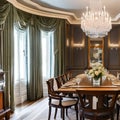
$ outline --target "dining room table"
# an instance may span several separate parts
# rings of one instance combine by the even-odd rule
[[[100,85],[93,85],[93,81],[92,81],[93,79],[86,74],[80,74],[78,75],[77,75],[73,78],[72,78],[64,84],[57,90],[58,92],[67,93],[76,93],[77,88],[78,89],[81,90],[94,90],[92,91],[98,90],[103,91],[107,90],[105,91],[109,90],[114,91],[114,90],[116,91],[120,91],[120,81],[117,77],[112,74],[107,74],[101,78],[101,82]]]

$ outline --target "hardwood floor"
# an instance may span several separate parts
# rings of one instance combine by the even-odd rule
[[[17,106],[14,113],[11,116],[10,120],[48,120],[48,98],[44,98],[37,101],[33,102],[26,102],[23,104]],[[76,116],[74,108],[72,108],[68,110],[68,116],[70,117],[66,117],[65,120],[76,120]],[[61,120],[60,114],[60,110],[59,109],[57,115],[56,120]],[[52,109],[51,120],[54,120],[53,115],[54,117],[54,110],[56,109]]]
[[[11,116],[10,120],[46,120],[48,119],[46,118],[43,119],[42,116],[43,116],[42,113],[46,111],[45,110],[49,109],[48,108],[48,98],[43,98],[39,100],[34,102],[26,102],[17,106],[16,107],[15,111]]]
[[[10,120],[48,120],[48,98],[43,98],[39,100],[34,102],[26,102],[23,104],[17,106],[14,113],[11,116]],[[65,120],[76,120],[76,117],[74,108],[70,108],[72,109],[69,109],[68,114],[69,117],[66,117]],[[57,115],[56,120],[61,120],[60,113],[59,109]],[[51,120],[54,120],[53,115],[54,117],[54,109],[52,109]],[[116,120],[116,116],[115,114],[115,119],[113,120]]]

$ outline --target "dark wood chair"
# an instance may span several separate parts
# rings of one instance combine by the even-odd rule
[[[60,108],[61,110],[61,116],[62,120],[65,120],[65,115],[64,114],[66,109],[66,114],[68,117],[67,110],[67,109],[72,107],[73,105],[75,107],[76,115],[76,120],[78,120],[78,98],[74,99],[76,98],[69,98],[62,95],[58,95],[60,94],[58,93],[54,90],[54,78],[52,78],[48,80],[47,83],[48,88],[49,102],[49,111],[48,120],[50,120],[51,114],[51,110],[53,106],[55,109],[54,120],[56,117],[57,113],[57,109]]]
[[[116,104],[117,117],[117,120],[119,120],[119,116],[120,104],[120,96],[119,96],[117,101]]]
[[[55,78],[58,89],[59,88],[64,84],[62,76],[62,75]]]
[[[71,71],[67,71],[65,74],[67,81],[69,81],[72,77],[73,76]]]
[[[77,94],[79,95],[80,103],[79,107],[80,113],[80,120],[84,120],[84,118],[90,119],[93,120],[105,120],[109,119],[114,120],[114,117],[115,109],[114,109],[116,101],[118,96],[118,92],[116,91],[108,91],[110,90],[103,91],[83,90],[77,90]],[[107,99],[106,98],[109,94],[111,97],[111,99],[106,102]],[[83,100],[83,96],[84,94],[84,98]],[[93,106],[94,104],[94,108]]]
[[[62,74],[61,76],[63,84],[64,84],[68,81],[66,77],[66,74]]]
[[[69,71],[67,72],[66,73],[56,77],[55,79],[57,84],[58,89],[59,88],[69,80],[72,78],[72,72]]]

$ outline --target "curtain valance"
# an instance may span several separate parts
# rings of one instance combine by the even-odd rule
[[[52,18],[39,16],[33,15],[22,11],[17,9],[14,9],[15,18],[15,22],[16,26],[17,26],[21,29],[25,29],[28,25],[31,25],[33,27],[37,26],[40,30],[49,31],[54,31],[58,28],[60,21],[60,20],[56,18]]]
[[[3,1],[0,5],[0,29],[3,30],[4,28],[4,24],[5,22],[7,17],[10,10],[10,4],[7,2]]]

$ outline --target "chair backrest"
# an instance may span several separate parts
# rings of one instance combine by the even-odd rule
[[[62,74],[62,79],[64,85],[67,81],[66,74]]]
[[[59,76],[55,78],[57,85],[58,89],[59,88],[64,84],[63,81],[62,76]]]
[[[95,103],[94,103],[96,99],[96,110],[103,109],[103,108],[107,108],[107,109],[111,108],[113,109],[118,96],[118,92],[116,91],[108,91],[110,90],[106,91],[98,91],[88,90],[90,91],[86,90],[77,90],[77,92],[79,96],[81,104],[82,109],[83,108],[90,109],[94,109],[93,106]],[[110,96],[111,99],[109,104],[108,105],[108,106],[105,105],[105,101],[107,96]],[[86,107],[85,106],[86,104],[90,106]],[[83,95],[85,96],[83,100]],[[109,102],[108,100],[107,102]]]
[[[88,113],[89,110],[89,113],[94,113],[92,112],[96,113],[92,115],[94,116],[96,115],[97,117],[97,113],[99,113],[101,111],[103,113],[107,112],[108,114],[108,111],[114,111],[114,107],[117,99],[118,93],[117,91],[108,91],[110,90],[103,91],[99,91],[95,90],[97,91],[89,90],[77,90],[77,94],[79,95],[80,103],[80,109],[84,111],[83,112],[84,114]],[[106,99],[108,98],[109,95],[110,97],[110,99]],[[84,99],[83,97],[84,95]],[[88,116],[87,118],[89,118]]]
[[[67,80],[70,80],[72,77],[72,73],[73,72],[69,71],[65,73]]]
[[[51,95],[55,95],[56,94],[54,90],[54,78],[49,79],[48,81],[46,81],[48,89],[48,94]]]

